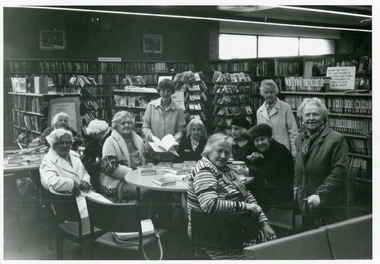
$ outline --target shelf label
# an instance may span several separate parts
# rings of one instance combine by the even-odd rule
[[[98,57],[98,61],[109,62],[120,62],[121,60],[121,58],[111,57]]]
[[[347,67],[327,67],[327,71],[326,75],[327,77],[331,77],[330,86],[330,90],[336,90],[341,91],[352,90],[354,89],[355,81],[355,71],[356,67],[354,66],[351,66]]]

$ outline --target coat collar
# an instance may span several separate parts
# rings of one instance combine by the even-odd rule
[[[181,107],[176,103],[175,103],[173,99],[172,99],[170,104],[168,108],[173,109],[171,110],[181,109]],[[156,108],[158,107],[162,107],[161,104],[161,98],[158,98],[158,99],[152,102],[152,103]]]
[[[77,171],[82,164],[80,159],[80,155],[74,151],[70,150],[69,154],[72,164],[72,166],[64,159],[57,154],[52,148],[50,148],[48,154],[45,156],[50,159],[52,163],[56,164],[59,167],[71,173],[77,173]]]
[[[112,137],[114,140],[119,146],[123,156],[128,162],[130,165],[130,158],[128,148],[123,137],[115,130],[113,130],[110,137]],[[138,141],[138,135],[132,129],[131,134],[132,141],[135,147],[141,152],[141,146]]]
[[[325,127],[320,136],[313,142],[312,146],[311,146],[309,151],[311,152],[312,148],[313,149],[324,141],[324,139],[332,130],[333,129],[329,128],[326,124]]]

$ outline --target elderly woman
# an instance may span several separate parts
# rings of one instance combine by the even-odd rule
[[[203,123],[200,119],[194,119],[191,120],[187,126],[187,131],[186,138],[181,141],[178,148],[179,160],[181,162],[189,160],[193,161],[197,161],[201,159],[201,154],[206,144],[207,138],[206,129]]]
[[[267,124],[260,124],[253,127],[249,130],[249,135],[254,145],[252,154],[247,157],[246,165],[247,164],[251,173],[249,174],[254,176],[254,181],[247,186],[258,202],[265,210],[264,206],[278,206],[285,203],[292,204],[293,192],[294,168],[293,157],[287,148],[272,138],[272,128]]]
[[[304,100],[297,110],[297,114],[301,119],[304,130],[300,134],[296,141],[297,152],[295,168],[294,190],[294,194],[302,213],[303,223],[304,229],[316,228],[322,225],[328,224],[346,219],[346,214],[345,205],[347,193],[348,151],[345,142],[344,136],[328,127],[326,123],[328,115],[328,110],[322,101],[317,98],[309,98]]]
[[[48,153],[43,157],[39,172],[40,170],[41,183],[44,188],[54,192],[71,193],[79,197],[81,191],[87,192],[92,189],[90,182],[90,176],[85,169],[78,154],[70,149],[73,142],[73,136],[71,132],[63,128],[59,128],[52,131],[48,137],[46,138],[51,147]],[[87,211],[85,207],[79,208],[82,217],[87,216]]]
[[[112,131],[107,122],[102,120],[95,119],[90,122],[87,127],[87,134],[92,137],[92,139],[85,148],[84,153],[84,157],[81,159],[91,176],[92,187],[93,186],[95,190],[100,190],[99,182],[100,162],[102,158],[102,149],[106,139],[111,135]],[[92,167],[88,165],[93,164]]]
[[[36,142],[45,141],[46,145],[47,145],[46,137],[54,130],[58,128],[63,128],[71,132],[73,136],[74,137],[75,137],[77,133],[76,132],[73,128],[69,127],[69,116],[67,113],[63,112],[59,112],[53,117],[51,122],[52,126],[44,130],[39,137],[35,138],[32,142]]]
[[[122,200],[125,195],[129,195],[129,198],[135,198],[136,192],[135,187],[126,184],[123,177],[138,166],[147,164],[146,163],[144,155],[145,151],[143,140],[133,131],[134,123],[134,118],[132,114],[126,111],[120,111],[115,114],[112,120],[112,127],[113,129],[111,135],[105,140],[102,151],[102,167],[100,177],[100,184],[102,189],[102,193],[111,197],[117,197],[118,200]]]
[[[277,236],[269,225],[266,217],[262,210],[250,192],[246,190],[234,171],[229,169],[227,162],[232,150],[232,145],[229,137],[220,133],[211,136],[208,140],[202,155],[202,159],[198,161],[190,176],[188,187],[188,218],[189,216],[188,234],[191,239],[191,210],[213,214],[225,214],[242,211],[252,211],[252,221],[258,221],[266,238],[271,240]],[[249,245],[249,241],[243,244],[232,244],[225,247],[211,246],[202,241],[195,241],[195,246],[208,254],[213,259],[233,258],[238,259],[244,258],[243,251],[243,247]]]
[[[294,158],[296,154],[295,140],[298,135],[298,130],[297,126],[291,107],[286,103],[277,98],[277,94],[279,93],[279,89],[274,81],[270,79],[261,81],[260,92],[263,97],[264,97],[265,101],[262,106],[258,109],[256,113],[257,117],[257,124],[265,123],[269,124],[272,128],[273,134],[273,138],[278,142],[286,146],[288,150],[290,150]]]
[[[146,148],[155,164],[161,161],[172,162],[176,160],[176,156],[172,152],[162,153],[154,152],[150,145],[149,146],[148,141],[153,141],[154,136],[160,140],[168,134],[172,134],[178,143],[182,136],[182,132],[186,124],[184,115],[184,111],[178,104],[173,101],[171,97],[175,90],[175,85],[170,79],[162,79],[158,85],[157,90],[161,97],[150,102],[147,107],[143,119],[143,123],[142,130],[146,139]]]

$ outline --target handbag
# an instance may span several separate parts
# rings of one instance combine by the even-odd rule
[[[151,219],[144,219],[146,220],[141,220],[141,224],[142,234],[143,237],[149,236],[154,234],[157,238],[160,252],[160,256],[159,260],[162,260],[163,254],[163,250],[161,242],[159,233],[155,230],[153,223]],[[112,232],[114,238],[117,243],[128,246],[134,245],[138,245],[138,242],[130,241],[139,237],[139,232]],[[145,259],[149,261],[149,259],[146,254],[144,248],[142,248],[143,254]]]

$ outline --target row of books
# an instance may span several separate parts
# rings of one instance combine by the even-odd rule
[[[299,62],[282,62],[276,61],[275,68],[275,75],[278,76],[299,76],[300,74],[300,67]]]
[[[40,135],[38,134],[40,133],[35,133],[34,131],[30,131],[23,129],[15,128],[14,126],[13,131],[13,135],[23,135],[22,137],[18,137],[19,139],[19,143],[27,145],[25,144],[27,144]]]
[[[186,93],[185,97],[185,101],[191,101],[191,102],[204,100],[205,102],[207,101],[207,97],[204,92],[195,92],[193,93]]]
[[[200,72],[184,71],[186,72],[181,72],[176,74],[173,79],[174,84],[175,83],[186,82],[188,83],[199,82],[206,79],[205,78],[204,73]]]
[[[299,106],[300,106],[304,99],[314,97],[316,97],[317,96],[311,96],[293,95],[285,95],[284,100],[292,109],[293,110],[297,110]],[[321,101],[325,104],[325,98],[321,97],[318,97]]]
[[[114,114],[113,109],[106,109],[100,108],[102,109],[98,109],[96,113],[96,118],[99,119],[108,119],[112,118]]]
[[[14,109],[20,110],[23,111],[27,111],[42,114],[45,108],[48,107],[48,102],[44,101],[45,100],[41,97],[33,97],[17,95],[13,95],[13,105]]]
[[[203,109],[204,109],[203,104],[199,102],[187,102],[189,103],[185,103],[186,109],[186,110],[191,111],[199,111]]]
[[[250,115],[253,114],[252,108],[248,105],[244,106],[225,106],[221,107],[215,106],[213,111],[213,115],[224,116],[246,115]]]
[[[44,125],[45,121],[40,117],[38,116],[25,114],[21,112],[13,111],[12,112],[14,125],[24,128],[28,130],[41,131],[46,128]]]
[[[214,71],[213,77],[212,80],[213,83],[230,83],[247,82],[251,82],[251,79],[248,73],[241,72],[239,73],[223,73],[219,71]]]
[[[286,77],[284,78],[285,86],[285,90],[288,91],[303,91],[318,92],[322,91],[322,87],[324,87],[324,83],[325,81],[323,77],[315,77],[309,78],[299,77],[295,77],[291,76],[293,77]]]
[[[224,94],[224,93],[228,94],[247,93],[251,93],[252,91],[251,85],[250,84],[240,83],[238,84],[214,84],[212,92],[214,94]]]
[[[224,72],[233,71],[249,71],[249,62],[247,61],[228,61],[224,62],[216,62],[210,63],[210,71],[220,71]]]
[[[147,105],[150,101],[147,97],[141,96],[135,96],[123,95],[119,95],[115,94],[114,97],[116,107],[117,106],[140,107],[146,107]]]
[[[275,75],[275,68],[274,61],[259,61],[261,62],[253,63],[252,66],[252,72],[253,76],[270,76]]]
[[[252,104],[252,100],[249,95],[245,94],[241,94],[237,95],[232,95],[215,96],[213,102],[214,105],[227,105],[225,106],[234,105],[242,105],[242,106],[246,105],[250,105]]]
[[[327,105],[331,113],[335,113],[356,114],[360,114],[371,115],[372,113],[372,98],[352,97],[346,98],[348,97],[334,97],[332,98],[327,98]]]
[[[349,172],[350,177],[368,180],[372,180],[372,173],[371,164],[368,160],[364,158],[356,157],[352,156],[350,159]]]
[[[339,132],[344,133],[362,135],[366,135],[371,133],[372,131],[372,120],[368,119],[358,118],[349,118],[330,116],[328,119],[328,123],[329,127]]]
[[[372,140],[368,139],[356,138],[349,137],[345,137],[346,142],[348,149],[350,153],[360,154],[367,155],[372,155]]]

